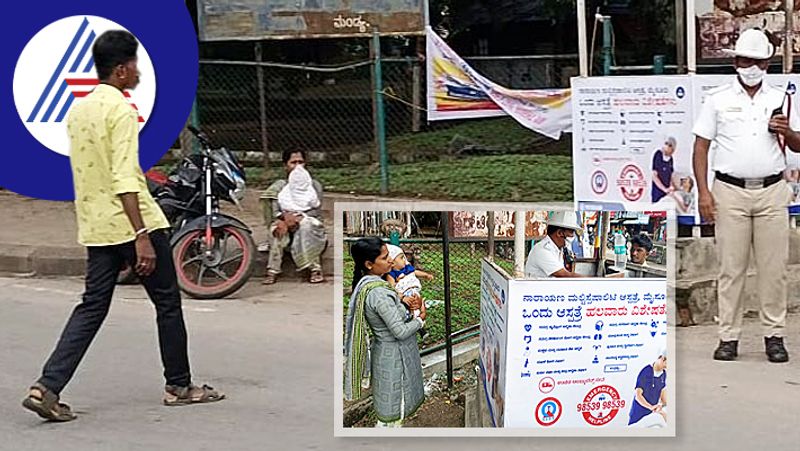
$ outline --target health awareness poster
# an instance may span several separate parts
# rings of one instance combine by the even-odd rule
[[[542,280],[511,280],[509,289],[506,354],[504,427],[521,428],[623,428],[657,424],[664,426],[670,421],[668,409],[642,416],[642,410],[636,407],[636,389],[646,378],[648,390],[660,391],[670,373],[666,364],[667,330],[666,279],[594,279],[562,281],[557,279]]]
[[[695,224],[701,223],[697,207],[697,183],[693,173],[692,161],[694,136],[691,131],[707,91],[734,80],[733,75],[710,75],[680,76],[593,77],[572,79],[573,99],[573,131],[574,190],[577,208],[595,210],[674,209],[680,223]],[[786,150],[787,170],[785,175],[795,195],[790,210],[800,212],[800,154]],[[796,92],[800,76],[771,74],[766,81],[777,89],[792,93],[791,114],[798,114]],[[715,155],[712,143],[710,163]]]
[[[481,293],[480,308],[481,312],[480,333],[480,355],[481,381],[493,423],[498,427],[503,425],[505,398],[506,354],[509,284],[509,279],[493,264],[483,259],[481,277]]]
[[[573,122],[574,190],[579,209],[633,210],[670,209],[674,205],[678,215],[693,216],[696,208],[694,179],[691,168],[691,152],[693,140],[689,124],[692,119],[691,89],[688,77],[678,76],[644,77],[605,77],[573,78]]]

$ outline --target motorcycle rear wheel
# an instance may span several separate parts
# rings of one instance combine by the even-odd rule
[[[252,273],[256,250],[252,235],[244,230],[229,225],[213,228],[214,244],[208,256],[205,251],[205,230],[192,231],[181,238],[173,247],[173,256],[179,285],[182,291],[196,299],[220,299],[230,295],[239,290],[248,280]],[[229,253],[230,243],[236,247]],[[210,273],[213,277],[205,276]]]

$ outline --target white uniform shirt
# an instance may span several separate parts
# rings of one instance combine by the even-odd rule
[[[763,178],[783,171],[786,167],[785,159],[775,134],[768,131],[768,124],[772,111],[781,105],[785,92],[768,85],[765,81],[752,99],[747,93],[738,80],[734,79],[732,83],[710,90],[704,99],[699,116],[693,128],[694,135],[716,142],[716,153],[709,169],[740,178]],[[800,130],[800,118],[793,110],[790,119],[790,127],[794,130]]]
[[[529,253],[525,268],[525,276],[529,278],[547,278],[561,269],[565,269],[562,250],[547,236],[543,239],[534,245]]]

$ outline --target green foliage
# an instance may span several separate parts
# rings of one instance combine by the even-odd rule
[[[461,146],[468,146],[478,149],[476,153],[501,152],[505,154],[514,153],[560,154],[569,155],[571,151],[571,141],[568,135],[557,141],[542,136],[522,126],[512,118],[501,118],[464,121],[448,128],[418,133],[410,133],[393,137],[388,140],[387,145],[391,155],[425,155],[437,157],[454,153]]]
[[[387,142],[391,156],[413,155],[419,158],[411,163],[390,163],[390,195],[434,199],[498,201],[572,201],[572,171],[570,134],[557,141],[543,137],[521,126],[509,117],[476,121],[466,121],[445,129],[394,136]],[[364,194],[380,194],[380,174],[376,165],[369,164],[326,167],[311,163],[310,170],[328,191]],[[246,168],[248,185],[255,189],[266,186],[281,171],[274,169],[267,173],[261,166]],[[470,155],[455,156],[453,148],[463,144],[474,149]]]
[[[572,201],[572,169],[571,158],[567,156],[539,155],[506,155],[486,157],[473,157],[449,161],[390,165],[390,185],[391,195],[437,199],[457,199],[481,201],[528,201],[533,202]],[[380,180],[377,174],[366,174],[363,167],[312,169],[314,175],[328,191],[367,194],[378,194],[380,190]]]
[[[481,261],[485,254],[485,249],[482,245],[466,243],[450,243],[450,268],[451,326],[453,332],[480,323],[480,283]],[[426,244],[417,246],[423,248],[420,257],[421,264],[420,268],[435,275],[433,281],[422,280],[422,296],[429,301],[442,301],[428,310],[426,326],[431,338],[431,343],[443,342],[445,338],[445,318],[443,268],[443,257],[441,245]],[[346,252],[344,258],[343,288],[345,293],[349,293],[352,278],[353,262]],[[513,263],[497,259],[495,261],[510,272],[513,268]],[[343,315],[346,315],[349,296],[344,295]]]

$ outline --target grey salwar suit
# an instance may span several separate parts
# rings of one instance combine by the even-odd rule
[[[371,371],[374,405],[379,421],[390,422],[401,419],[401,404],[403,408],[402,418],[407,417],[415,412],[424,399],[423,378],[419,350],[416,339],[416,332],[421,326],[420,322],[414,320],[406,322],[406,310],[393,290],[386,287],[376,287],[367,294],[365,310],[365,318],[373,333],[371,348]]]

